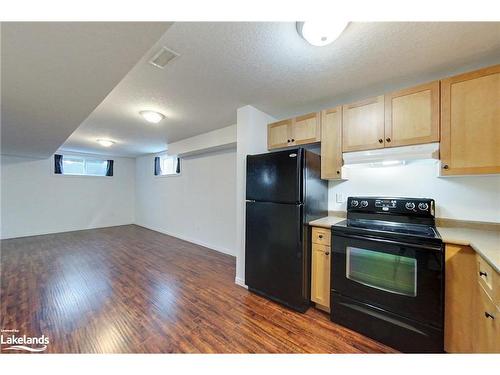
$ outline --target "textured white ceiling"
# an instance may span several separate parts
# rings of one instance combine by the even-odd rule
[[[59,147],[151,47],[165,32],[170,24],[166,23],[134,23],[102,22],[74,23],[37,22],[19,23],[1,23],[1,87],[2,91],[1,126],[1,153],[25,156],[46,157],[55,152]]]
[[[168,143],[236,123],[236,108],[250,104],[277,118],[281,118],[326,107],[337,100],[371,93],[383,88],[414,83],[431,78],[439,78],[439,74],[500,60],[500,23],[351,23],[336,42],[326,47],[318,48],[309,45],[297,35],[294,23],[174,23],[158,42],[127,75],[70,137],[63,146],[66,150],[132,156],[165,150]],[[162,71],[146,63],[162,46],[166,46],[181,54]],[[157,125],[146,123],[137,112],[146,109],[158,110],[168,117]],[[104,149],[94,141],[98,138],[111,138],[117,142],[112,148]]]

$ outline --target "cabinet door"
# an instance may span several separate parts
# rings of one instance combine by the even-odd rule
[[[316,303],[329,310],[330,302],[330,247],[312,243],[312,262],[311,285],[311,300]]]
[[[343,105],[343,122],[342,126],[343,132],[343,139],[342,143],[344,152],[376,149],[384,147],[384,95],[369,99],[348,105]]]
[[[439,81],[430,83],[388,94],[385,97],[385,147],[392,147],[435,142],[439,141]]]
[[[274,123],[268,125],[268,150],[272,149],[286,147],[290,145],[291,137],[291,128],[292,120],[288,119]]]
[[[474,320],[476,324],[474,344],[474,353],[500,353],[500,312],[485,292],[481,285],[477,284],[478,293],[477,294],[478,300],[476,304]]]
[[[441,149],[442,171],[443,175],[500,173],[500,153],[499,149],[500,137],[500,65],[495,66],[445,79],[441,81]]]
[[[321,179],[341,179],[341,169],[343,164],[342,153],[342,109],[340,106],[332,109],[322,111],[321,116]]]
[[[320,113],[312,113],[295,118],[292,124],[291,140],[293,145],[298,145],[318,142],[321,140],[320,133],[321,135],[320,122]]]
[[[452,245],[447,244],[445,250],[445,322],[444,331],[445,335],[444,344],[445,351],[449,353],[469,353],[473,352],[473,329],[474,314],[473,307],[475,303],[475,297],[477,292],[476,261],[475,251],[471,248],[466,246]]]

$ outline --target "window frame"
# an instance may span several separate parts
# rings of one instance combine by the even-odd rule
[[[81,178],[114,178],[115,173],[111,176],[104,175],[86,174],[65,174],[63,169],[63,173],[59,174],[55,173],[53,164],[54,156],[52,154],[50,166],[52,175],[58,177]],[[109,159],[102,159],[108,157],[104,155],[85,155],[81,154],[60,152],[56,152],[55,154],[59,154],[63,156],[63,164],[64,162],[64,157],[79,158],[83,159],[84,161],[89,160],[99,161],[116,160],[110,156]],[[116,168],[116,163],[115,166]]]
[[[153,177],[158,178],[173,177],[177,177],[182,175],[182,165],[181,167],[181,171],[178,173],[164,174],[154,175],[153,173]],[[180,157],[177,155],[169,155],[165,153],[163,154],[155,155],[160,158],[160,169],[161,167],[161,158],[164,157],[179,158],[180,161]],[[153,165],[154,163],[154,157],[153,159]]]

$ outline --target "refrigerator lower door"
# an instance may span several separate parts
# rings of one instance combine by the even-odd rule
[[[299,311],[305,311],[309,305],[308,301],[307,284],[305,279],[308,256],[303,245],[302,230],[302,205],[261,202],[246,202],[246,238],[245,269],[245,281],[250,290]]]

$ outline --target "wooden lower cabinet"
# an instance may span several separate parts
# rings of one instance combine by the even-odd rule
[[[476,277],[475,273],[476,265],[475,251],[471,248],[466,246],[453,245],[447,244],[445,251],[445,336],[444,347],[446,352],[451,353],[469,353],[473,352],[472,342],[473,328],[470,323],[473,319],[473,311]]]
[[[500,353],[500,310],[493,300],[493,296],[500,285],[492,284],[490,290],[486,291],[481,280],[480,268],[484,261],[470,246],[447,244],[445,251],[445,274],[446,285],[445,294],[445,351],[449,353]],[[491,275],[493,280],[498,280],[498,274]]]
[[[500,353],[500,309],[495,305],[481,285],[478,284],[477,288],[478,292],[477,304],[474,309],[473,321],[475,322],[473,350],[478,353]]]
[[[330,299],[330,292],[329,288],[330,280],[330,247],[317,244],[312,244],[312,268],[311,291],[311,300],[321,307],[325,310],[329,311]]]
[[[317,307],[328,312],[330,311],[330,257],[331,259],[329,241],[326,246],[323,241],[325,232],[328,232],[328,240],[330,237],[329,229],[319,228],[312,228],[312,238],[311,283],[311,301],[315,302]]]

